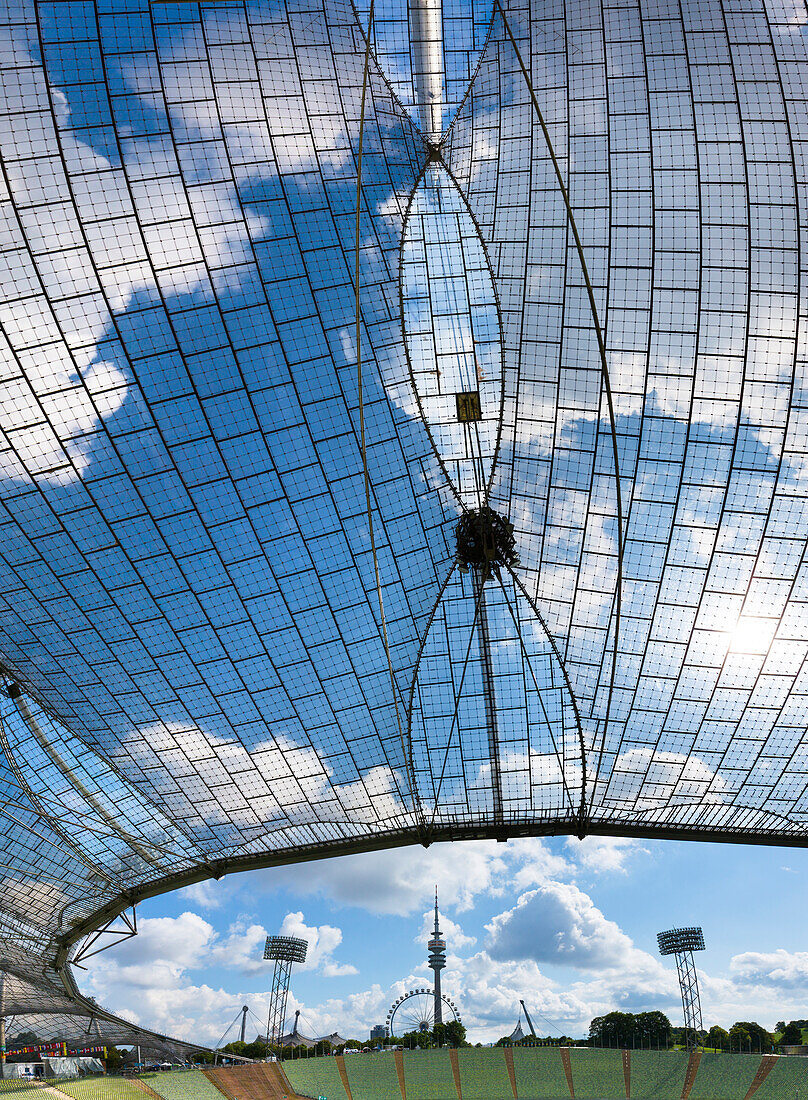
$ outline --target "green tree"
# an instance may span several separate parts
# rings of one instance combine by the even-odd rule
[[[729,1046],[729,1034],[727,1030],[717,1025],[713,1025],[708,1032],[705,1041],[705,1046],[717,1049],[723,1049]]]
[[[751,1049],[751,1036],[744,1026],[739,1023],[735,1023],[729,1030],[729,1040],[730,1046],[740,1050]]]
[[[123,1054],[113,1045],[107,1046],[106,1051],[107,1055],[106,1060],[106,1067],[108,1072],[115,1073],[119,1071],[123,1062]]]
[[[655,1010],[637,1014],[634,1018],[634,1033],[632,1045],[641,1047],[646,1045],[659,1047],[667,1046],[671,1039],[672,1027],[669,1019],[662,1011]]]
[[[229,1053],[234,1053],[240,1055],[245,1055],[247,1044],[239,1040],[228,1043],[228,1044],[221,1048],[222,1052]]]
[[[592,1046],[632,1046],[631,1040],[635,1032],[636,1020],[633,1014],[614,1011],[603,1016],[594,1018],[590,1023],[589,1034],[589,1041]]]
[[[267,1054],[267,1045],[265,1039],[257,1038],[253,1042],[245,1044],[243,1052],[244,1056],[258,1060],[266,1058]]]
[[[445,1025],[445,1036],[447,1044],[455,1048],[464,1045],[466,1038],[466,1029],[460,1021],[452,1020]]]
[[[741,1049],[746,1048],[763,1052],[773,1044],[773,1036],[757,1022],[739,1021],[734,1024],[729,1033],[731,1045],[736,1045],[740,1038]]]
[[[802,1042],[802,1029],[797,1021],[791,1021],[781,1028],[778,1023],[777,1030],[781,1032],[779,1040],[779,1043],[785,1045],[800,1045]]]

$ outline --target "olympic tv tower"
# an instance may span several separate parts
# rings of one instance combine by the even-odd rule
[[[440,972],[446,966],[446,942],[442,937],[439,926],[437,885],[435,891],[434,924],[433,937],[428,941],[429,957],[429,965],[434,973],[434,1025],[442,1024],[442,1001]]]

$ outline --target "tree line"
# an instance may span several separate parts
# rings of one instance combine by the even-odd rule
[[[659,1010],[636,1013],[614,1011],[592,1019],[586,1040],[565,1035],[526,1036],[515,1042],[508,1036],[500,1037],[496,1046],[525,1045],[570,1045],[638,1049],[672,1049],[688,1046],[688,1037],[684,1028],[674,1027],[668,1017]],[[737,1021],[728,1029],[714,1025],[697,1033],[698,1045],[704,1049],[729,1052],[764,1053],[803,1043],[803,1030],[808,1028],[808,1020],[795,1020],[788,1022],[778,1021],[772,1033],[755,1021]]]
[[[629,1048],[667,1049],[688,1044],[685,1029],[674,1027],[664,1013],[656,1011],[635,1014],[615,1011],[595,1018],[590,1023],[588,1043],[594,1046],[611,1046]],[[802,1044],[802,1029],[808,1026],[808,1021],[796,1020],[786,1024],[783,1020],[777,1023],[773,1033],[754,1021],[737,1021],[727,1030],[717,1024],[697,1033],[699,1046],[714,1050],[764,1053],[782,1046]]]

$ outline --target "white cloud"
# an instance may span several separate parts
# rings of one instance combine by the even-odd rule
[[[324,896],[341,905],[355,906],[377,914],[395,914],[408,915],[418,911],[434,897],[435,883],[439,886],[441,908],[449,907],[457,911],[470,910],[479,894],[501,892],[508,865],[503,847],[494,841],[465,842],[459,850],[456,845],[436,844],[425,850],[415,847],[343,857],[310,865],[304,877],[295,867],[273,869],[262,873],[267,884],[292,888],[299,894]]]
[[[521,896],[514,907],[496,916],[486,927],[489,933],[487,945],[489,952],[494,959],[532,960],[573,965],[582,969],[611,969],[625,966],[635,950],[631,941],[614,922],[605,918],[589,897],[572,884],[551,881]]]
[[[226,894],[230,892],[232,884],[228,879],[221,882],[211,879],[182,888],[177,892],[177,896],[204,908],[214,910],[219,909],[225,899]]]
[[[194,913],[186,912],[177,917],[142,918],[138,923],[138,935],[117,945],[95,959],[91,972],[93,981],[101,980],[112,985],[118,984],[143,990],[164,990],[176,987],[186,971],[206,965],[217,935],[212,925]]]
[[[574,867],[562,855],[554,853],[545,842],[539,839],[526,838],[513,840],[508,843],[505,854],[513,866],[510,882],[519,890],[545,882],[549,879],[571,877],[574,873]]]
[[[745,952],[733,957],[730,964],[730,973],[736,980],[761,985],[803,990],[808,994],[808,952],[789,952],[782,948],[772,952]]]
[[[5,227],[9,246],[0,265],[0,316],[7,342],[0,346],[0,370],[12,378],[20,374],[14,352],[19,355],[25,377],[5,395],[0,422],[17,454],[5,457],[5,474],[18,480],[39,479],[62,485],[83,472],[92,458],[93,433],[130,399],[131,379],[122,364],[101,348],[102,338],[115,335],[113,314],[127,311],[137,293],[158,297],[198,292],[210,297],[221,269],[251,259],[250,236],[265,233],[266,220],[242,209],[234,186],[198,184],[193,191],[199,209],[218,210],[217,223],[196,231],[183,193],[181,210],[171,208],[167,188],[182,194],[179,166],[160,144],[163,165],[155,165],[158,174],[175,178],[146,186],[79,139],[70,127],[70,101],[60,89],[52,89],[60,131],[46,134],[47,145],[54,150],[61,141],[64,164],[82,166],[82,186],[94,207],[120,219],[121,231],[98,232],[82,208],[87,234],[82,233],[67,177],[56,158],[52,188],[64,202],[53,202],[43,211],[40,198],[32,188],[28,160],[19,156],[11,141],[5,149],[9,190],[18,216]],[[121,135],[125,166],[141,168],[154,160],[154,150]],[[24,81],[35,81],[38,98],[45,102],[48,88],[43,69],[32,54],[32,64],[21,70]],[[172,231],[154,222],[155,188],[161,188]],[[142,207],[144,232],[131,228],[140,202]],[[28,349],[45,342],[49,349],[32,357]],[[69,254],[60,250],[66,240],[76,246]],[[14,53],[5,36],[0,35],[0,46]],[[10,68],[7,82],[13,83],[17,70]],[[70,297],[83,296],[77,309]]]
[[[334,977],[355,974],[359,972],[353,965],[336,963],[331,956],[342,942],[343,935],[341,929],[330,925],[310,926],[305,923],[303,912],[289,912],[282,922],[280,934],[286,936],[292,936],[304,939],[308,944],[306,960],[300,969],[307,970],[319,969],[326,977]]]
[[[628,870],[628,862],[635,856],[649,853],[649,849],[637,840],[626,838],[589,836],[581,840],[575,837],[567,837],[566,846],[574,860],[586,870],[600,874],[609,873],[626,874]]]
[[[263,926],[250,922],[247,918],[239,917],[228,929],[227,937],[223,940],[219,940],[210,952],[210,961],[245,975],[263,973],[267,973],[270,966],[263,958],[263,952],[267,931]]]

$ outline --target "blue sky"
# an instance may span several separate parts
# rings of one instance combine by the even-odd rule
[[[397,850],[232,876],[167,895],[140,906],[140,936],[94,959],[87,975],[79,975],[84,989],[112,1009],[157,1029],[215,1044],[244,1002],[264,1020],[270,971],[262,960],[263,936],[281,930],[310,938],[309,963],[293,977],[289,1014],[299,1006],[303,1033],[364,1036],[371,1025],[384,1021],[389,1004],[407,988],[427,982],[425,945],[433,886],[438,883],[449,956],[443,987],[459,1006],[472,1041],[488,1042],[513,1029],[523,996],[542,1032],[584,1034],[590,1017],[616,1007],[627,1010],[662,1009],[677,1023],[681,1013],[673,961],[657,958],[655,932],[675,925],[701,923],[708,948],[699,958],[705,1024],[731,1025],[736,1019],[755,1019],[771,1029],[779,1018],[805,1017],[808,998],[808,956],[803,939],[808,853],[780,848],[602,839],[553,838],[545,841],[479,842]]]

